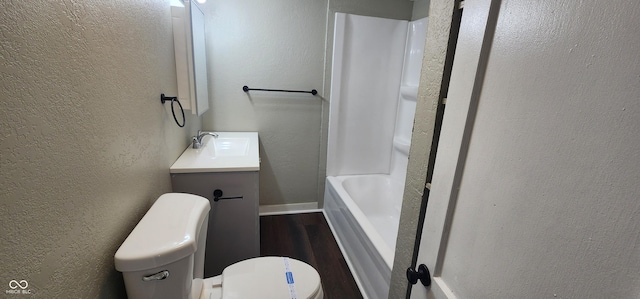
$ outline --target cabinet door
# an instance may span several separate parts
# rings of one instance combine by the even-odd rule
[[[209,199],[211,204],[208,227],[205,258],[205,278],[221,274],[224,268],[234,263],[245,259],[259,256],[259,231],[258,208],[258,172],[228,172],[226,173],[206,173],[172,174],[172,186],[174,192],[181,192],[199,195]],[[223,192],[222,198],[231,197],[242,197],[233,199],[222,199],[216,202],[213,193],[218,189]]]

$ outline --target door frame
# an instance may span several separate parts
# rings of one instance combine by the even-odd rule
[[[484,80],[486,68],[497,22],[501,0],[480,0],[468,3],[467,12],[464,16],[461,24],[457,59],[452,69],[453,77],[451,90],[448,100],[448,108],[457,113],[449,113],[443,123],[442,139],[440,145],[448,150],[439,152],[438,159],[438,166],[433,178],[434,184],[430,195],[432,199],[428,206],[425,216],[429,224],[423,231],[420,239],[429,242],[421,242],[415,252],[420,260],[424,261],[432,275],[432,284],[430,289],[416,289],[416,298],[431,292],[439,298],[456,298],[452,291],[440,277],[448,241],[449,232],[458,196],[458,192],[463,173],[476,114],[478,102]],[[426,225],[427,221],[423,221],[422,225]]]
[[[461,12],[464,2],[448,0],[433,0],[430,5],[430,19],[423,62],[423,73],[420,83],[412,143],[406,187],[395,258],[389,298],[400,298],[399,286],[404,286],[404,297],[410,298],[413,290],[412,285],[408,284],[405,275],[407,267],[415,269],[420,255],[431,272],[433,285],[428,289],[420,288],[416,290],[420,298],[426,296],[427,291],[450,298],[456,298],[440,277],[449,229],[457,197],[457,187],[461,178],[477,106],[477,101],[483,81],[500,5],[500,0],[490,0],[474,1],[466,5],[479,5],[468,18],[473,18],[473,30],[467,30],[467,36],[458,36],[460,29]],[[446,99],[448,108],[463,112],[447,119],[448,128],[440,145],[448,149],[438,154],[439,159],[449,163],[438,176],[438,185],[430,191],[435,155],[439,141],[439,133],[444,107],[442,99]],[[413,249],[410,263],[400,257],[402,242],[407,237],[402,230],[403,225],[410,216],[417,220],[413,242]],[[464,65],[464,71],[458,70],[460,83],[449,92],[450,73],[456,69],[452,66],[457,41],[465,43],[461,60],[458,65]],[[405,209],[416,196],[417,185],[424,189],[420,196],[420,208],[415,216]],[[424,180],[416,182],[416,172],[412,172],[411,165],[422,168],[423,172],[419,173]],[[425,218],[435,224],[423,229]],[[431,240],[426,244],[420,252],[421,240]],[[429,197],[438,199],[429,203]],[[440,109],[430,109],[424,107],[440,107]]]
[[[428,194],[427,182],[431,172],[437,141],[438,124],[441,119],[444,107],[443,100],[447,93],[450,71],[446,67],[447,63],[451,64],[453,57],[452,32],[457,32],[458,28],[454,26],[455,13],[460,9],[460,0],[431,0],[429,10],[429,18],[417,102],[405,187],[394,261],[391,278],[389,298],[408,298],[411,291],[411,286],[407,281],[405,272],[408,267],[415,267]]]

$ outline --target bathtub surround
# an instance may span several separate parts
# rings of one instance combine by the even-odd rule
[[[188,144],[190,135],[200,128],[200,120],[186,112],[186,128],[175,126],[169,105],[161,105],[159,99],[161,92],[172,96],[176,91],[169,1],[114,1],[83,0],[78,1],[3,1],[0,5],[0,66],[2,105],[0,112],[0,157],[0,205],[0,257],[0,282],[3,295],[10,280],[27,280],[31,298],[125,298],[122,276],[115,271],[112,260],[115,250],[158,196],[171,190],[168,169]]]
[[[388,173],[391,167],[392,141],[394,137],[398,100],[407,31],[407,21],[368,17],[338,13],[336,17],[336,28],[333,54],[331,99],[327,167],[327,176]]]
[[[331,74],[333,59],[334,35],[335,17],[336,13],[343,13],[400,20],[412,20],[412,15],[416,15],[417,11],[423,11],[424,8],[414,2],[409,3],[401,1],[369,0],[330,0],[328,5],[326,37],[325,41],[326,47],[324,65],[323,94],[329,94],[331,90]],[[326,177],[327,152],[329,117],[329,101],[324,101],[322,107],[322,114],[321,145],[319,156],[318,183],[317,196],[319,203],[319,207],[323,206]],[[428,2],[430,0],[419,0]]]
[[[337,13],[336,17],[332,75],[331,101],[327,155],[327,178],[324,207],[328,219],[359,286],[369,298],[387,298],[399,222],[418,86],[427,22],[426,18],[412,22]]]

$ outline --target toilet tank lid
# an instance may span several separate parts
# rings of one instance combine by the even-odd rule
[[[200,196],[183,193],[168,193],[160,196],[122,244],[115,255],[115,268],[119,271],[124,272],[145,270],[169,264],[192,254],[197,250],[199,231],[203,222],[208,215],[210,208],[209,200]]]

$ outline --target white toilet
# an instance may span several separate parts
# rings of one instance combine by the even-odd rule
[[[115,255],[115,268],[123,273],[128,299],[152,298],[157,299],[249,299],[257,298],[266,299],[294,298],[299,299],[323,299],[323,292],[319,274],[313,267],[301,261],[284,257],[259,257],[238,262],[225,268],[220,276],[203,279],[206,236],[210,205],[208,199],[195,195],[180,193],[170,193],[161,195],[120,247]]]

